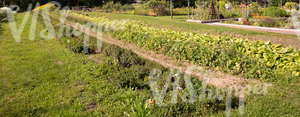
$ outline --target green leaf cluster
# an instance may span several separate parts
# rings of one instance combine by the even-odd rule
[[[290,48],[282,47],[281,45],[271,44],[270,42],[254,41],[227,36],[202,35],[190,32],[183,32],[166,29],[155,28],[145,25],[141,22],[137,21],[129,21],[125,23],[124,22],[122,30],[115,30],[110,33],[116,38],[133,44],[134,44],[142,48],[152,50],[158,53],[174,57],[178,60],[190,62],[197,65],[204,66],[217,70],[243,76],[247,78],[254,78],[275,81],[288,81],[300,75],[300,52]],[[73,14],[77,17],[85,18],[92,22],[96,22],[106,27],[110,25],[111,20],[104,17],[93,18],[79,14]]]

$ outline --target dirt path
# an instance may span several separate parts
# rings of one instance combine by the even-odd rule
[[[295,35],[300,33],[300,30],[294,29],[287,29],[277,28],[263,27],[255,26],[243,25],[233,24],[217,23],[208,23],[208,25],[224,26],[234,28],[246,29],[250,30],[263,31],[268,32],[272,32],[284,34],[291,34]]]
[[[178,61],[177,60],[170,57],[162,54],[158,54],[152,51],[147,50],[142,48],[140,48],[135,45],[115,39],[105,36],[107,37],[103,37],[101,41],[105,42],[105,43],[118,46],[124,49],[130,50],[135,53],[139,56],[148,60],[153,61],[165,67],[173,69],[178,69],[184,71],[189,70],[187,69],[195,68],[195,65],[186,62]],[[261,83],[260,81],[251,79],[252,80],[242,78],[242,77],[230,75],[231,74],[227,74],[220,72],[215,71],[213,72],[209,71],[205,71],[205,76],[204,74],[200,74],[199,71],[203,71],[200,73],[203,73],[204,70],[202,68],[198,67],[190,72],[186,72],[189,74],[198,77],[199,80],[204,81],[209,85],[212,85],[219,88],[223,88],[230,87],[239,88],[245,85],[245,84],[254,83]],[[77,23],[72,22],[68,21],[65,21],[65,24],[70,26],[80,31],[84,32],[90,36],[95,37],[97,37],[97,32],[95,32]]]
[[[243,25],[233,24],[217,23],[207,23],[205,24],[217,26],[222,26],[234,28],[245,29],[250,30],[263,31],[268,32],[272,32],[284,34],[293,34],[295,35],[300,33],[300,30],[294,29],[287,29],[277,28],[265,27],[255,26]],[[200,23],[198,20],[187,20],[187,22]]]

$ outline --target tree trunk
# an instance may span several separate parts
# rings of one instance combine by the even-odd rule
[[[209,8],[209,13],[210,19],[217,19],[218,17],[215,7],[215,5],[214,0],[211,0],[211,2]]]
[[[170,11],[171,19],[173,19],[173,0],[170,0]]]
[[[203,7],[205,10],[205,0],[203,0]]]
[[[190,0],[188,0],[188,18],[190,18]]]
[[[264,0],[264,8],[266,8],[266,0]]]
[[[219,0],[217,0],[217,12],[220,12],[220,9]]]

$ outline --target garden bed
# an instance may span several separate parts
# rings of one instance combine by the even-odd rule
[[[207,67],[229,73],[242,75],[246,78],[255,78],[276,81],[280,80],[285,82],[294,77],[299,75],[296,65],[298,61],[297,56],[299,56],[299,52],[289,48],[284,48],[280,45],[276,45],[266,42],[249,41],[242,39],[223,36],[202,35],[186,32],[179,32],[166,29],[159,29],[157,28],[144,26],[137,21],[131,21],[126,23],[124,29],[119,31],[114,31],[110,33],[115,39],[118,39],[152,51],[170,56],[175,59],[182,61],[187,61],[193,64]],[[70,16],[79,18],[89,22],[103,23],[106,25],[110,25],[113,21],[103,17],[90,17],[76,13],[71,13]],[[236,56],[232,56],[233,53]]]

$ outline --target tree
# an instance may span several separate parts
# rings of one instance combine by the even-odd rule
[[[145,7],[152,9],[155,14],[159,16],[167,14],[167,12],[166,8],[168,8],[168,2],[165,0],[149,0],[145,5]]]
[[[215,5],[214,0],[211,0],[209,7],[209,18],[212,19],[217,19],[218,17],[215,7]]]

